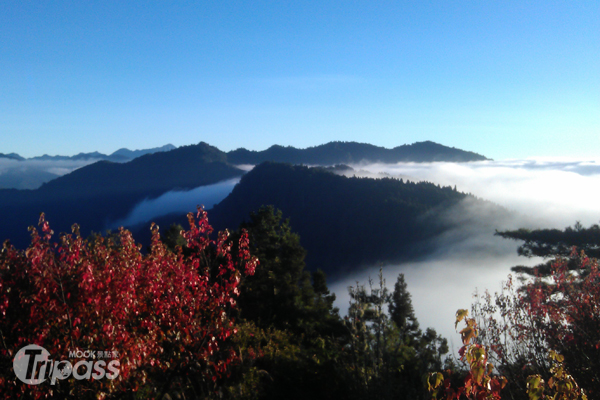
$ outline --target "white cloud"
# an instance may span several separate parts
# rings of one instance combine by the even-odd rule
[[[136,205],[126,218],[109,223],[107,228],[112,229],[122,226],[133,226],[139,223],[147,222],[154,218],[176,212],[185,213],[196,209],[196,205],[202,205],[207,209],[218,203],[226,197],[232,190],[235,185],[240,181],[239,177],[214,184],[200,187],[187,191],[170,191],[154,199],[146,199]]]
[[[20,161],[4,158],[0,158],[0,188],[36,189],[43,183],[60,176],[64,175],[84,166],[99,161],[95,159],[81,160],[49,160],[29,159]]]
[[[470,308],[475,290],[498,291],[510,272],[510,267],[516,265],[535,265],[540,259],[526,259],[516,256],[517,243],[494,236],[495,229],[539,228],[563,228],[579,220],[585,227],[600,221],[600,203],[597,198],[600,185],[600,165],[597,161],[557,160],[553,159],[535,160],[519,160],[491,161],[458,164],[448,163],[413,163],[357,165],[353,167],[364,175],[375,177],[386,174],[416,181],[427,181],[446,186],[456,186],[459,191],[468,192],[511,210],[512,216],[493,217],[489,210],[492,206],[468,200],[445,213],[441,218],[454,219],[455,228],[432,240],[436,250],[429,254],[424,254],[421,261],[387,266],[383,269],[388,288],[392,290],[398,273],[404,274],[417,316],[423,328],[431,326],[458,346],[461,340],[454,330],[454,312],[460,308]],[[337,295],[336,304],[344,314],[348,307],[347,287],[357,281],[366,283],[369,276],[377,278],[378,268],[374,267],[332,283],[329,289]],[[475,226],[468,221],[479,221]]]
[[[533,227],[564,227],[572,224],[579,219],[585,226],[600,221],[600,207],[597,199],[598,187],[600,187],[600,163],[593,161],[568,161],[532,160],[523,160],[487,161],[457,164],[453,163],[409,163],[358,165],[353,167],[377,174],[382,173],[419,181],[428,181],[445,186],[457,186],[458,190],[471,193],[477,196],[521,213]]]

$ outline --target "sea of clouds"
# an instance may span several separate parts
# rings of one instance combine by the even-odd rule
[[[444,163],[357,164],[352,166],[357,171],[346,174],[377,177],[388,176],[418,181],[427,181],[444,186],[456,186],[457,190],[488,200],[509,210],[511,215],[494,218],[490,212],[492,205],[468,200],[443,214],[441,218],[451,219],[456,223],[454,229],[435,239],[435,251],[422,255],[419,261],[382,266],[388,289],[392,290],[399,273],[404,274],[417,316],[423,328],[432,327],[452,342],[455,348],[461,343],[454,329],[454,315],[458,308],[470,308],[475,291],[499,292],[513,265],[534,265],[542,260],[518,257],[516,251],[519,243],[494,236],[495,230],[526,228],[563,228],[574,225],[578,221],[587,226],[600,222],[600,203],[597,198],[600,185],[600,162],[587,160],[528,159],[522,160],[488,161],[456,164]],[[369,277],[378,282],[379,265],[331,283],[330,288],[337,296],[336,304],[343,315],[347,311],[349,299],[346,288],[357,283],[365,284]],[[476,220],[479,224],[470,224]]]

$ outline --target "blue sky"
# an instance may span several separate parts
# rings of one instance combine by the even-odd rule
[[[225,150],[241,147],[258,150],[276,144],[307,147],[335,140],[367,142],[387,147],[427,140],[474,151],[495,159],[560,156],[597,159],[600,146],[600,3],[596,1],[413,1],[319,1],[286,2],[246,1],[231,2],[95,1],[45,2],[10,1],[0,2],[0,153],[16,152],[27,157],[48,153],[66,155],[95,151],[110,153],[122,147],[145,148],[171,143],[178,146],[205,141]]]

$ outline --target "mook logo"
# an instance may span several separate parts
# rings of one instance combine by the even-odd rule
[[[113,359],[107,363],[104,359],[96,360],[91,359],[85,360],[81,360],[74,364],[67,360],[56,361],[49,358],[50,354],[46,349],[38,345],[29,345],[20,349],[15,356],[13,362],[13,368],[16,375],[21,381],[29,385],[38,385],[50,378],[50,385],[55,385],[57,380],[64,380],[71,376],[78,380],[89,379],[99,380],[105,377],[112,380],[118,377],[120,364],[119,360]],[[70,356],[83,357],[96,357],[96,351],[91,351],[82,351],[70,352]],[[116,352],[106,352],[111,354]]]

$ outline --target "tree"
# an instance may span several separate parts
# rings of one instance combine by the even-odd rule
[[[495,366],[490,361],[490,348],[477,342],[480,330],[476,318],[468,318],[468,310],[457,310],[455,327],[463,320],[467,326],[460,331],[463,346],[459,351],[460,358],[467,366],[464,378],[453,379],[451,371],[446,371],[446,376],[440,372],[433,372],[428,375],[426,385],[433,399],[456,400],[464,399],[475,400],[499,400],[504,397],[506,386],[509,381],[503,376],[495,374]],[[521,398],[532,400],[587,400],[586,391],[580,388],[573,376],[569,374],[563,363],[565,357],[551,350],[548,354],[548,358],[552,363],[547,381],[539,374],[531,375],[526,378],[526,389],[519,393]],[[512,392],[510,398],[516,398]]]
[[[177,247],[185,247],[187,243],[186,239],[185,239],[181,233],[184,231],[183,227],[179,224],[173,223],[165,233],[165,234],[161,235],[161,240],[168,249],[172,251],[177,251]]]
[[[585,229],[578,221],[573,227],[568,227],[563,230],[555,229],[541,229],[531,230],[523,228],[511,231],[497,231],[496,235],[509,239],[522,242],[517,251],[519,255],[526,257],[541,257],[548,260],[534,267],[518,266],[512,267],[513,271],[533,276],[537,274],[550,276],[554,258],[558,256],[569,260],[569,269],[576,270],[580,264],[578,257],[571,259],[573,246],[593,258],[600,258],[600,226],[595,224]]]
[[[567,260],[560,257],[550,263],[550,271],[536,276],[516,290],[510,278],[503,291],[492,296],[485,292],[473,306],[473,315],[482,328],[479,340],[491,350],[490,355],[499,371],[508,377],[509,382],[503,394],[514,399],[525,398],[525,390],[530,384],[527,376],[534,375],[549,382],[554,370],[556,361],[547,356],[552,353],[560,354],[561,362],[584,391],[595,398],[600,392],[600,321],[600,276],[596,260],[589,258],[582,252],[573,251]],[[577,269],[572,266],[575,260],[579,263]]]
[[[507,378],[507,383],[502,392],[504,398],[513,399],[527,399],[527,377],[531,375],[538,375],[548,379],[552,365],[547,356],[548,352],[544,319],[540,319],[538,315],[530,312],[530,305],[527,298],[527,293],[517,287],[510,276],[504,284],[501,291],[492,295],[487,291],[482,294],[477,294],[472,307],[473,318],[479,327],[477,341],[488,349],[487,356],[498,372]]]
[[[531,278],[522,288],[519,296],[512,295],[515,300],[515,307],[522,315],[526,313],[529,324],[515,325],[519,328],[523,326],[530,327],[521,333],[524,337],[535,338],[538,348],[555,351],[564,357],[564,363],[582,387],[597,395],[600,391],[600,375],[596,371],[600,369],[599,356],[600,338],[598,334],[600,327],[600,316],[597,310],[600,305],[600,291],[597,284],[600,280],[596,260],[600,255],[600,226],[596,224],[586,228],[578,222],[572,227],[568,227],[563,230],[550,229],[527,230],[523,229],[496,233],[504,238],[523,241],[518,250],[519,255],[545,257],[547,261],[534,267],[513,266],[513,270]],[[537,362],[543,375],[548,376],[551,366],[549,361]]]
[[[78,225],[73,227],[73,233],[61,235],[59,243],[52,242],[53,233],[43,214],[40,218],[41,233],[32,227],[31,246],[25,251],[17,250],[6,241],[0,254],[0,328],[2,347],[0,354],[0,390],[10,397],[103,398],[138,393],[145,398],[160,398],[167,392],[193,393],[197,396],[214,391],[215,383],[227,375],[229,365],[238,358],[230,343],[237,330],[233,316],[242,275],[252,275],[258,261],[249,255],[247,234],[241,233],[237,248],[236,261],[233,260],[227,232],[220,232],[216,241],[209,238],[212,228],[208,223],[206,212],[199,208],[196,216],[188,215],[190,229],[182,233],[190,250],[189,255],[167,251],[161,241],[157,226],[153,226],[151,251],[144,255],[127,230],[119,229],[118,242],[96,235],[91,242],[80,238]],[[46,381],[36,386],[23,384],[16,377],[11,366],[17,350],[29,344],[36,344],[48,350],[52,360],[91,361],[82,356],[70,356],[70,352],[101,351],[108,350],[118,355],[119,370],[117,379],[89,379],[91,365],[86,364],[88,379],[75,379],[73,374],[53,383]]]
[[[304,260],[306,252],[301,245],[299,236],[293,232],[288,220],[284,220],[280,211],[271,206],[263,206],[256,212],[251,213],[249,221],[241,225],[240,230],[232,235],[233,239],[245,229],[251,242],[249,251],[261,261],[254,275],[242,279],[240,287],[241,293],[238,299],[240,318],[243,323],[242,334],[235,339],[242,353],[244,361],[234,369],[234,378],[227,383],[227,395],[236,398],[236,393],[269,399],[304,399],[346,398],[350,395],[338,362],[347,335],[337,309],[333,307],[335,296],[327,289],[326,276],[321,270],[311,274],[305,270]]]
[[[342,330],[337,310],[332,307],[336,296],[329,293],[326,284],[326,275],[320,270],[311,275],[305,268],[306,250],[301,246],[299,236],[292,231],[288,220],[283,220],[281,210],[275,210],[273,206],[265,206],[250,215],[250,221],[242,224],[240,232],[244,231],[248,232],[251,245],[248,251],[260,260],[260,265],[253,276],[247,278],[242,281],[243,290],[239,299],[241,317],[264,328],[272,327],[289,331],[299,334],[319,334],[336,329],[333,325],[338,321],[338,330]]]
[[[407,285],[403,274],[399,274],[389,303],[389,311],[391,319],[396,325],[403,338],[409,336],[413,336],[419,331],[419,324],[414,314],[412,303],[411,296],[407,289]]]
[[[528,311],[536,318],[544,322],[543,329],[548,349],[554,351],[564,357],[564,365],[579,384],[591,396],[596,397],[600,395],[600,276],[597,260],[588,258],[583,253],[579,255],[582,260],[578,271],[571,271],[567,261],[559,259],[552,266],[551,277],[553,284],[545,284],[541,282],[542,278],[538,278],[531,284],[527,286],[527,301]]]
[[[429,328],[423,333],[418,327],[418,322],[414,314],[410,294],[407,289],[403,274],[399,274],[393,292],[389,294],[380,269],[378,288],[373,286],[373,282],[369,281],[368,289],[362,284],[349,288],[351,302],[346,321],[350,334],[350,370],[353,375],[353,389],[358,398],[372,398],[417,399],[426,397],[426,392],[422,383],[422,375],[441,368],[443,364],[442,356],[448,352],[447,341],[437,334],[434,329]],[[384,311],[387,305],[389,315]]]

